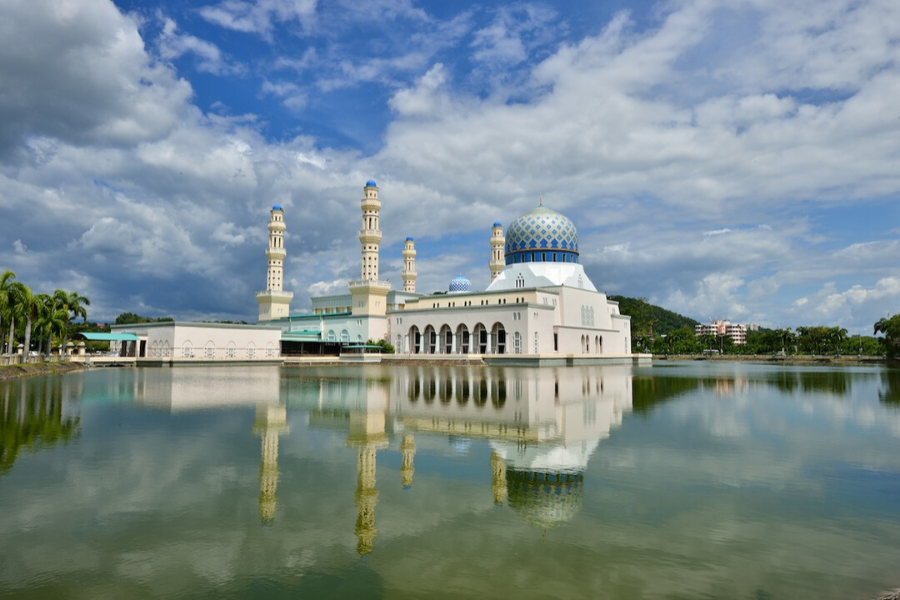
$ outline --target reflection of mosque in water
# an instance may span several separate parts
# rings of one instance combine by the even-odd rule
[[[321,379],[314,398],[308,388],[300,397],[310,412],[310,426],[347,431],[347,444],[358,449],[356,536],[360,555],[372,552],[376,535],[375,515],[378,493],[376,486],[376,451],[389,447],[389,437],[401,437],[401,478],[404,489],[412,489],[417,435],[446,435],[462,450],[472,438],[488,440],[492,449],[489,467],[494,505],[507,505],[530,524],[545,530],[572,519],[582,506],[584,476],[590,456],[599,444],[632,408],[631,374],[627,367],[552,370],[411,368],[390,381],[358,379]]]
[[[219,375],[229,392],[225,398],[210,393],[205,379],[182,376],[168,378],[140,377],[133,383],[135,400],[145,405],[179,411],[248,404],[257,406],[253,433],[261,438],[259,517],[264,526],[275,524],[277,500],[279,437],[288,434],[286,396],[289,407],[308,409],[310,427],[346,432],[346,445],[357,452],[357,483],[355,491],[357,552],[365,556],[373,551],[377,534],[376,511],[379,494],[376,483],[377,453],[390,447],[391,441],[399,439],[400,483],[405,490],[412,491],[415,471],[416,436],[446,436],[458,451],[465,451],[475,439],[488,441],[492,452],[484,473],[490,473],[493,501],[496,506],[507,505],[530,524],[545,530],[572,519],[582,505],[584,476],[590,455],[632,409],[633,392],[630,366],[607,366],[557,369],[446,368],[412,367],[406,370],[376,370],[351,377],[298,378],[281,381],[264,372],[251,370]]]

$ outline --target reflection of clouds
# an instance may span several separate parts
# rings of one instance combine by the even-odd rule
[[[724,398],[708,386],[633,416],[617,396],[613,410],[597,393],[596,369],[589,396],[583,400],[580,383],[552,412],[566,441],[529,442],[522,463],[536,470],[584,465],[582,506],[543,538],[512,510],[494,510],[489,451],[497,442],[469,435],[469,453],[458,456],[445,435],[405,429],[403,435],[416,435],[415,486],[403,491],[402,435],[390,431],[391,419],[364,421],[386,428],[390,445],[378,452],[378,539],[369,566],[385,580],[385,589],[418,597],[445,595],[496,597],[509,595],[511,581],[521,597],[630,597],[670,597],[675,589],[686,596],[750,597],[760,589],[778,598],[791,583],[771,583],[789,573],[803,573],[834,598],[858,595],[861,577],[879,588],[897,584],[881,580],[900,563],[900,521],[886,520],[873,530],[872,521],[834,493],[844,493],[838,473],[826,470],[832,464],[864,465],[876,473],[900,471],[895,440],[876,435],[899,424],[877,400],[876,385],[854,381],[847,396],[817,400],[807,392],[791,394],[750,378],[744,391]],[[259,528],[258,509],[260,439],[252,434],[252,407],[177,413],[90,405],[82,407],[84,430],[79,443],[24,457],[0,487],[4,516],[0,521],[0,589],[16,591],[36,581],[64,577],[76,582],[110,575],[102,589],[83,587],[87,596],[125,597],[139,584],[149,596],[176,596],[193,586],[226,596],[240,594],[249,579],[288,587],[314,573],[350,571],[357,564],[354,497],[357,449],[347,446],[347,430],[310,427],[301,397],[291,397],[286,419],[293,431],[279,440],[278,516],[274,528]],[[334,399],[348,410],[370,405],[356,397],[342,397],[337,385]],[[488,403],[483,412],[495,415],[515,406],[511,392],[502,411]],[[552,383],[539,393],[556,407]],[[831,435],[835,418],[845,426],[841,438]],[[433,411],[445,415],[454,411],[435,400]],[[616,390],[615,382],[603,376],[604,391]],[[544,424],[545,407],[537,406],[534,413]]]

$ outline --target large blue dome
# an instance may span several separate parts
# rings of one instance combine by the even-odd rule
[[[366,187],[377,187],[376,183],[374,179],[371,179],[366,182]]]
[[[505,255],[507,264],[526,262],[562,262],[577,263],[579,254],[577,230],[571,220],[561,214],[546,207],[540,206],[519,217],[511,224],[506,233]]]
[[[462,276],[457,276],[450,282],[449,291],[450,293],[459,292],[472,292],[472,285],[469,279]]]

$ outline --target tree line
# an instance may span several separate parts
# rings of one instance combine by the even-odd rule
[[[609,296],[610,300],[618,301],[621,314],[631,316],[632,351],[659,354],[699,354],[704,353],[750,355],[834,355],[895,356],[900,354],[900,315],[889,316],[881,319],[873,325],[873,335],[850,335],[846,329],[838,327],[814,326],[802,326],[794,328],[771,329],[761,328],[757,331],[746,331],[746,344],[736,345],[730,337],[711,334],[695,335],[695,328],[698,321],[648,303],[646,298],[631,298],[623,296]]]
[[[43,293],[35,293],[25,284],[17,280],[13,271],[5,270],[0,277],[0,351],[6,354],[15,354],[19,342],[24,346],[26,358],[32,346],[36,345],[38,354],[49,354],[55,337],[59,342],[59,346],[64,349],[72,332],[73,321],[79,317],[86,321],[87,313],[86,307],[90,305],[89,299],[77,293],[58,289],[51,294]]]

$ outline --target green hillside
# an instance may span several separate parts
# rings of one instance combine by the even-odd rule
[[[651,322],[653,336],[658,337],[684,327],[689,327],[692,331],[699,322],[693,319],[648,303],[645,298],[631,298],[623,296],[612,295],[607,298],[619,302],[620,313],[632,316],[632,333],[635,338],[640,334],[649,334]]]

